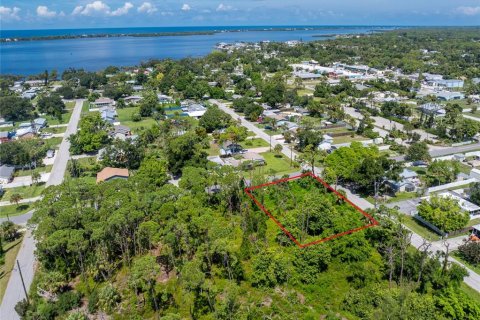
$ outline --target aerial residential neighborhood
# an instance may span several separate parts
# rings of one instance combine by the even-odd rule
[[[480,319],[480,32],[477,23],[467,27],[348,26],[224,27],[68,29],[16,30],[23,13],[11,5],[0,12],[9,27],[1,37],[2,69],[0,79],[0,319],[456,319]],[[113,2],[96,1],[71,8],[66,4],[33,7],[39,19],[68,19],[97,23],[131,15],[173,17],[173,13],[150,2],[117,4]],[[41,50],[46,44],[56,46],[57,61],[44,54],[26,70],[27,61],[14,67],[8,50],[22,52],[20,44]],[[244,15],[243,5],[220,4],[214,10],[184,3],[180,10],[182,15],[230,13]],[[88,44],[92,52],[62,52],[64,44],[77,44],[80,51]]]

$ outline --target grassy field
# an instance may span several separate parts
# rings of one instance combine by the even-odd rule
[[[300,96],[313,95],[314,91],[309,89],[301,89],[297,91],[297,94]]]
[[[347,136],[334,137],[333,140],[333,144],[337,144],[346,143],[354,141],[360,141],[369,140],[369,139],[359,135],[355,135],[353,138],[349,135],[345,135]]]
[[[246,149],[262,147],[268,147],[269,145],[269,143],[264,140],[260,138],[254,138],[252,139],[248,139],[240,143],[241,146]],[[273,141],[272,143],[272,147],[274,147]]]
[[[20,194],[24,200],[25,199],[26,199],[39,196],[45,188],[45,187],[44,183],[40,185],[35,185],[27,186],[12,188],[4,189],[4,193],[1,197],[0,199],[3,201],[9,201],[12,194]]]
[[[418,234],[424,238],[430,240],[439,240],[440,236],[437,234],[424,227],[416,221],[413,217],[405,215],[402,218],[402,223],[405,225],[414,232]]]
[[[14,216],[21,215],[27,212],[33,208],[33,204],[20,204],[19,206],[15,205],[1,206],[0,209],[0,217]]]
[[[129,107],[127,108],[117,109],[118,119],[118,121],[122,122],[127,121],[131,121],[132,119],[132,115],[139,112],[139,107]]]
[[[61,143],[63,139],[62,137],[51,137],[53,138],[45,139],[43,140],[50,150],[51,149],[57,149],[57,148]]]
[[[48,166],[40,167],[35,168],[37,169],[29,170],[30,169],[22,170],[16,170],[15,172],[15,176],[17,177],[24,176],[28,176],[32,175],[33,172],[40,172],[38,173],[50,172],[52,169],[53,165],[46,165]]]
[[[65,126],[63,127],[50,127],[44,128],[40,131],[43,133],[53,133],[51,134],[64,133],[66,131],[67,127]]]
[[[66,109],[73,109],[75,106],[76,102],[72,101],[68,102],[66,102],[65,105],[66,105]]]
[[[128,107],[130,108],[117,109],[118,119],[118,121],[122,123],[121,124],[129,127],[134,133],[139,130],[143,128],[148,128],[155,124],[156,122],[154,119],[150,118],[145,118],[140,121],[136,122],[132,121],[132,115],[139,112],[139,107]]]
[[[88,101],[84,101],[83,103],[81,112],[84,113],[88,113],[89,111],[89,107],[90,103]]]
[[[264,153],[259,154],[263,156],[266,162],[266,166],[264,166],[264,170],[267,175],[270,171],[276,174],[286,174],[294,172],[300,170],[297,168],[291,167],[289,159],[283,155],[277,157],[275,153],[271,152],[264,152]]]
[[[21,245],[23,239],[22,235],[20,238],[13,241],[4,245],[4,251],[6,252],[5,259],[5,263],[0,269],[0,302],[2,301],[10,276],[12,270],[15,264],[16,258]]]
[[[398,192],[395,196],[388,199],[387,202],[387,203],[391,203],[405,200],[412,199],[417,197],[417,194],[414,192]]]
[[[70,120],[73,110],[69,109],[71,110],[66,109],[62,115],[62,119],[60,120],[55,117],[48,115],[42,116],[48,121],[46,122],[50,125],[67,124]]]

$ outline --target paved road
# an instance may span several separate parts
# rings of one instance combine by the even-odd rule
[[[463,117],[468,119],[480,122],[480,118],[472,116],[465,114],[463,114]],[[464,112],[466,112],[465,110],[464,108]]]
[[[8,219],[6,217],[4,218],[0,218],[0,223],[1,223],[8,220],[14,222],[15,224],[23,226],[26,226],[28,221],[32,216],[34,210],[31,210],[26,213],[21,215],[8,217],[10,218]]]
[[[49,179],[45,186],[58,185],[62,183],[70,155],[69,150],[70,144],[67,137],[76,132],[78,123],[80,118],[83,100],[77,100],[63,140],[57,153]],[[11,320],[16,320],[20,318],[14,309],[15,305],[20,301],[25,298],[18,269],[15,267],[12,271],[0,309],[0,319]],[[17,257],[19,261],[27,290],[30,286],[32,282],[35,270],[35,258],[34,254],[36,247],[35,241],[29,229],[26,233]],[[32,215],[31,211],[24,216],[12,217],[12,221],[16,221],[25,223],[27,219]]]
[[[358,112],[353,108],[345,106],[344,109],[346,113],[350,115],[357,120],[357,124],[359,123],[362,118],[363,120],[363,115],[359,112]],[[389,134],[389,132],[378,126],[373,127],[373,131],[379,133],[380,137],[384,138],[388,136]]]
[[[473,143],[475,144],[463,145],[465,146],[450,147],[438,149],[430,150],[429,152],[432,158],[440,157],[459,153],[464,153],[472,151],[479,150],[480,148],[480,143]],[[397,161],[405,161],[405,156],[399,156],[397,157],[396,157],[391,158]]]
[[[222,110],[232,116],[232,118],[241,120],[241,124],[249,130],[253,132],[258,136],[268,142],[270,141],[270,136],[243,117],[239,115],[232,109],[226,106],[225,104],[211,98],[210,102],[217,105]],[[480,292],[480,275],[477,274],[458,261],[451,257],[449,261],[455,262],[463,266],[468,270],[469,274],[470,275],[463,280],[471,287]],[[373,209],[374,207],[370,202],[352,193],[347,189],[339,187],[339,189],[346,191],[348,199],[363,210],[369,209]],[[418,248],[422,246],[423,242],[423,238],[419,235],[410,230],[412,233],[411,244]],[[298,156],[288,145],[283,143],[282,153],[286,155],[289,158]],[[430,250],[433,252],[445,250],[441,242],[433,242]],[[315,168],[316,172],[320,172],[321,168]]]
[[[41,196],[36,196],[38,197],[34,197],[20,200],[18,203],[20,204],[27,203],[35,202],[41,199]],[[6,206],[11,205],[13,204],[9,201],[1,201],[0,203],[0,207],[2,206]]]

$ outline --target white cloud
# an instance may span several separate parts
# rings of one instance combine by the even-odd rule
[[[480,14],[480,6],[474,7],[460,6],[462,7],[459,7],[455,10],[458,12],[465,15],[472,16]]]
[[[174,14],[173,12],[169,11],[162,11],[161,14],[163,16],[173,16]]]
[[[121,16],[126,14],[135,6],[130,2],[126,2],[123,6],[116,9],[112,11],[108,5],[102,1],[97,0],[91,3],[89,3],[84,6],[76,6],[72,12],[72,15],[83,15],[87,16],[98,15]]]
[[[110,8],[108,5],[101,1],[96,1],[87,4],[83,7],[81,6],[77,6],[74,10],[72,14],[90,15],[99,14],[109,14],[110,12]]]
[[[76,15],[81,14],[82,10],[83,10],[83,6],[76,6],[72,12],[72,15]]]
[[[51,18],[56,16],[58,14],[54,11],[49,11],[48,7],[46,6],[38,6],[36,10],[38,16],[44,18]]]
[[[0,17],[1,19],[6,21],[13,20],[20,20],[20,18],[18,14],[20,12],[20,8],[16,7],[11,8],[9,7],[0,6]]]
[[[157,9],[154,4],[153,4],[149,2],[145,2],[139,7],[137,8],[138,12],[144,13],[151,14],[157,11]]]
[[[226,5],[222,3],[220,4],[219,4],[216,10],[216,11],[220,12],[221,11],[229,11],[233,10],[233,7],[229,5]]]
[[[183,4],[181,8],[182,11],[189,11],[191,10],[191,6],[188,4]]]
[[[123,7],[121,7],[117,9],[112,12],[111,13],[112,16],[121,16],[127,14],[129,10],[133,8],[134,7],[132,3],[128,2],[126,2]]]

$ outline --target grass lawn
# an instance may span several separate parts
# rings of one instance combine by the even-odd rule
[[[463,109],[469,109],[473,107],[476,104],[478,108],[478,104],[473,103],[469,104],[468,103],[467,99],[458,99],[460,100],[456,100],[447,102],[441,102],[440,104],[444,105],[445,106],[449,103],[453,103],[457,104]],[[471,113],[466,113],[469,114]]]
[[[17,177],[24,176],[28,176],[32,175],[32,172],[40,172],[38,173],[50,172],[52,169],[53,165],[46,165],[48,166],[40,167],[35,168],[37,169],[29,170],[30,169],[22,170],[16,170],[15,172],[15,176]]]
[[[45,188],[45,184],[40,184],[42,185],[35,185],[19,187],[4,189],[4,193],[1,197],[2,202],[3,201],[9,201],[12,194],[20,194],[24,200],[25,199],[26,199],[39,196]]]
[[[83,103],[81,112],[84,113],[88,113],[89,111],[89,107],[90,103],[88,101],[84,101]]]
[[[465,174],[469,174],[472,169],[472,167],[461,162],[459,162],[459,166],[460,172]]]
[[[269,145],[270,144],[261,138],[253,138],[251,139],[246,139],[245,141],[241,142],[240,143],[241,146],[246,149],[262,147],[268,147]],[[274,147],[274,145],[271,146]]]
[[[414,192],[398,192],[395,196],[388,199],[387,202],[388,203],[396,202],[411,199],[416,198],[418,197],[416,193]]]
[[[66,102],[65,105],[66,105],[66,109],[73,109],[75,106],[76,102],[72,101],[68,102]]]
[[[118,121],[122,122],[127,121],[131,121],[132,119],[132,115],[139,112],[139,107],[129,107],[125,108],[117,109],[118,119]]]
[[[478,218],[470,220],[468,224],[466,225],[469,227],[480,224],[480,218]]]
[[[23,239],[23,235],[17,239],[4,245],[3,247],[6,254],[5,257],[5,264],[0,267],[0,302],[2,301],[10,276],[12,270],[15,264],[17,255],[19,250],[21,246],[21,243]]]
[[[356,141],[360,141],[369,140],[369,139],[359,135],[355,135],[352,139],[351,135],[345,135],[347,136],[334,137],[333,140],[333,144],[338,144],[351,142]]]
[[[418,234],[424,238],[430,240],[439,240],[440,236],[437,234],[431,231],[417,222],[414,218],[410,216],[404,215],[402,218],[402,223],[405,225],[414,232]]]
[[[50,127],[44,128],[40,131],[43,133],[50,133],[54,134],[61,133],[65,133],[65,132],[67,128],[66,126],[62,127]]]
[[[461,292],[462,291],[475,301],[476,303],[480,304],[480,293],[469,286],[464,282],[462,282],[460,288]]]
[[[464,264],[469,268],[475,272],[475,273],[480,274],[480,265],[477,265],[475,266],[472,264],[463,259],[463,258],[458,251],[454,251],[453,254],[454,257]]]
[[[208,156],[218,156],[220,153],[220,149],[218,145],[219,144],[214,143],[210,143],[210,147],[207,149],[204,150],[207,152]]]
[[[144,118],[140,121],[136,122],[132,121],[132,115],[139,112],[139,107],[127,107],[129,108],[117,109],[118,119],[119,123],[120,121],[122,125],[128,126],[135,134],[135,131],[144,128],[148,128],[155,124],[156,122],[154,119],[150,118]]]
[[[0,217],[14,216],[21,215],[27,212],[32,209],[33,209],[33,204],[20,204],[19,206],[15,205],[3,206],[0,207]]]
[[[269,174],[272,169],[275,174],[286,174],[294,172],[299,170],[299,168],[291,167],[290,164],[290,159],[283,155],[277,157],[275,153],[271,152],[264,152],[264,153],[259,154],[263,156],[266,162],[266,166],[264,166],[264,170],[266,174]]]
[[[47,115],[43,116],[46,120],[47,118],[47,123],[50,125],[67,124],[70,120],[73,110],[69,109],[71,110],[65,110],[63,114],[62,113],[62,117],[61,121],[57,119],[57,118],[50,115]]]
[[[309,89],[301,89],[297,91],[297,93],[299,96],[312,95],[313,95],[314,91]]]
[[[271,136],[276,135],[281,133],[281,131],[279,130],[273,131],[269,129],[265,129],[265,125],[263,124],[255,124],[255,126],[261,129],[267,134]]]
[[[138,131],[143,129],[152,127],[153,125],[157,123],[154,119],[150,118],[146,118],[141,121],[137,122],[131,121],[127,121],[121,122],[121,124],[129,127],[133,133],[138,133]]]
[[[43,140],[50,150],[51,149],[57,149],[57,148],[61,143],[63,139],[62,137],[54,137],[47,139],[43,139]]]

